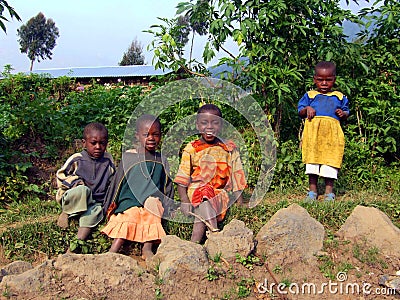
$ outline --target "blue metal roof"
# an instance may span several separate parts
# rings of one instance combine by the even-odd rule
[[[78,67],[64,68],[42,69],[34,70],[31,72],[26,73],[28,74],[32,73],[39,74],[49,74],[53,78],[64,76],[78,78],[90,78],[113,77],[138,77],[153,76],[169,74],[172,70],[166,70],[156,69],[151,65],[132,65],[130,66],[120,66],[98,67]]]

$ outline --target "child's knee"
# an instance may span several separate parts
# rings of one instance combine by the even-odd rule
[[[84,185],[79,185],[77,186],[72,188],[66,191],[63,195],[63,200],[70,198],[80,198],[83,196],[88,197],[91,193],[91,189]]]

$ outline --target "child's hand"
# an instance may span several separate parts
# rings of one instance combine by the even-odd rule
[[[315,109],[310,106],[308,106],[306,107],[307,119],[310,120],[315,117],[316,113]]]
[[[335,112],[336,115],[341,119],[343,119],[347,118],[347,113],[340,109],[336,109]]]

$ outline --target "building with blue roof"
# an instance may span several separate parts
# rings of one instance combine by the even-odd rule
[[[28,74],[44,74],[52,78],[56,78],[64,76],[74,78],[83,84],[86,83],[90,83],[93,79],[99,83],[114,83],[123,82],[126,84],[145,84],[151,81],[152,77],[162,76],[171,73],[171,70],[166,70],[156,69],[151,65],[129,65],[131,66],[86,67],[57,68],[47,69],[40,69],[25,73]]]

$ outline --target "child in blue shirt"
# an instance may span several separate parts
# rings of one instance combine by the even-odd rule
[[[335,198],[333,191],[334,182],[337,178],[338,171],[341,167],[344,150],[344,135],[339,122],[345,120],[349,117],[349,103],[347,97],[340,92],[336,91],[332,91],[336,78],[336,66],[331,62],[321,61],[315,67],[315,71],[313,81],[318,89],[307,92],[300,100],[298,104],[298,112],[300,117],[306,119],[302,139],[302,157],[303,161],[306,165],[306,173],[309,177],[309,191],[307,195],[306,201],[315,201],[317,198],[317,182],[319,176],[324,177],[325,181],[325,201],[333,201]]]

